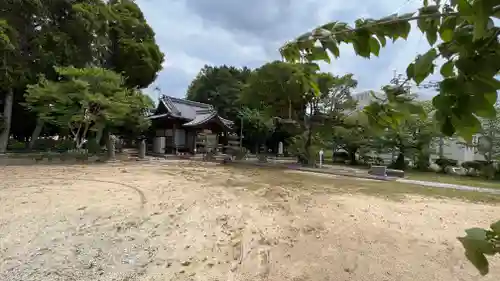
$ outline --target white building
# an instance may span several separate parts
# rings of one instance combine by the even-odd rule
[[[457,138],[446,138],[442,140],[442,145],[443,155],[445,158],[457,160],[460,163],[468,161],[480,160],[484,160],[484,158],[481,154],[475,153],[476,148],[464,145],[465,142],[461,139]],[[360,110],[364,107],[368,105],[372,102],[376,100],[373,96],[373,94],[378,97],[383,94],[379,92],[369,91],[363,91],[353,95],[353,99],[358,102],[357,109]],[[440,148],[440,139],[436,139],[434,147],[435,149],[431,155],[431,159],[435,159],[439,158]],[[389,161],[398,155],[385,154],[379,156],[385,160],[385,161]],[[477,144],[478,137],[477,135],[473,137],[473,144]]]

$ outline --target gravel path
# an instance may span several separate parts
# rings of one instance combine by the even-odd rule
[[[475,191],[480,192],[500,195],[500,189],[484,188],[468,186],[464,185],[460,185],[444,183],[435,182],[427,181],[414,180],[406,179],[398,179],[395,181],[403,183],[415,184],[425,186],[441,188],[455,189],[458,190]]]

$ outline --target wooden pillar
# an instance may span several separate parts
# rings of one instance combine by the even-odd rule
[[[177,154],[178,152],[176,137],[177,124],[174,121],[172,129],[172,144],[174,149],[174,153]]]

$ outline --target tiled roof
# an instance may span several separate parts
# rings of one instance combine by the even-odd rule
[[[207,111],[207,110],[215,112],[214,108],[211,105],[172,97],[166,96],[161,97],[161,101],[174,116],[185,119],[190,120],[194,119],[199,113],[196,112],[203,111]]]
[[[232,121],[219,117],[213,106],[208,104],[167,96],[163,96],[159,101],[168,109],[169,113],[162,114],[158,115],[150,116],[151,119],[160,118],[169,115],[187,120],[189,121],[182,126],[195,126],[203,123],[209,121],[214,118],[218,118],[225,126],[230,127],[234,124]]]

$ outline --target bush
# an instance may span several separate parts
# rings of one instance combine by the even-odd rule
[[[26,143],[17,141],[18,140],[10,140],[8,144],[8,150],[11,151],[17,152],[26,150]]]
[[[458,161],[456,160],[445,158],[438,158],[440,159],[436,159],[435,162],[440,168],[441,170],[441,172],[446,173],[446,168],[451,166],[452,167],[456,166],[458,163]]]
[[[462,162],[462,167],[467,170],[467,175],[470,175],[477,176],[478,173],[481,172],[481,171],[485,165],[486,164],[485,161],[479,161],[475,160],[477,161],[467,161],[463,163]]]
[[[76,148],[75,146],[75,142],[73,140],[69,139],[62,139],[55,142],[55,146],[54,148],[58,151],[59,151],[63,152],[72,150]]]
[[[384,160],[380,157],[365,156],[361,156],[360,159],[363,163],[365,165],[382,165],[384,164]]]

